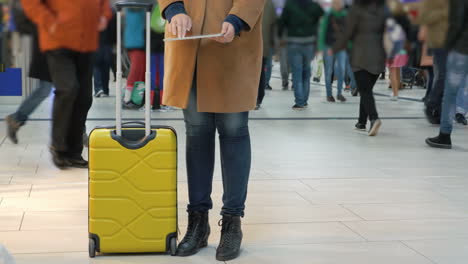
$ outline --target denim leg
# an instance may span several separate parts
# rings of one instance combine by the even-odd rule
[[[289,44],[288,49],[289,62],[291,66],[292,72],[293,86],[295,98],[295,104],[300,106],[304,106],[306,102],[305,102],[304,98],[303,75],[303,61],[301,49],[300,45],[296,44]]]
[[[442,108],[441,123],[440,132],[446,134],[451,134],[453,127],[453,117],[455,113],[456,100],[459,89],[463,89],[466,82],[467,77],[468,73],[468,55],[464,55],[456,52],[450,52],[448,56],[447,63],[447,69],[445,87],[443,99]]]
[[[447,59],[447,52],[443,49],[434,49],[434,77],[433,86],[428,99],[427,103],[427,107],[434,110],[440,111],[444,92],[444,86],[446,82],[446,75],[447,69],[446,71]]]
[[[345,75],[346,65],[346,52],[344,51],[340,51],[342,52],[338,52],[335,56],[335,74],[337,77],[338,82],[337,83],[338,95],[342,94]]]
[[[216,126],[218,130],[220,142],[223,186],[224,191],[223,196],[223,206],[221,214],[225,215],[244,216],[245,203],[247,195],[248,184],[251,165],[251,147],[248,123],[248,112],[240,113],[215,114]]]
[[[20,106],[17,111],[14,115],[15,120],[19,122],[23,122],[27,121],[30,114],[49,96],[52,90],[53,84],[49,82],[40,80],[39,85],[34,91]]]
[[[207,211],[211,209],[213,204],[211,199],[213,175],[215,159],[215,133],[216,129],[215,122],[215,114],[211,113],[202,113],[197,111],[197,102],[196,87],[195,80],[190,95],[188,107],[183,111],[186,128],[186,161],[188,182],[189,198],[188,210],[195,211]]]
[[[459,91],[459,92],[457,96],[457,107],[456,112],[465,116],[467,114],[468,110],[468,78],[466,78],[466,82],[463,90],[463,86]]]
[[[326,94],[328,98],[329,97],[332,96],[332,79],[333,71],[334,59],[335,61],[334,55],[329,55],[327,51],[327,49],[326,48],[324,54],[323,52],[323,57],[325,73]]]
[[[307,104],[309,99],[310,91],[310,85],[312,73],[312,69],[311,65],[313,60],[315,56],[315,52],[314,47],[312,44],[305,44],[307,45],[303,45],[302,49],[303,55],[303,75],[302,73],[303,82],[304,100],[304,104]]]

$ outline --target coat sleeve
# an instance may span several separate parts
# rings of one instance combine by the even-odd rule
[[[439,9],[432,8],[432,6],[428,4],[424,4],[420,6],[420,13],[416,20],[417,24],[427,25],[431,25],[437,23],[441,21],[447,21],[448,19],[448,6],[447,8]],[[450,5],[447,1],[446,5]]]
[[[40,0],[21,0],[21,2],[23,9],[25,13],[33,22],[42,27],[43,26],[49,26],[55,23],[56,19],[56,17],[54,13],[44,4],[44,1]]]
[[[350,12],[347,18],[346,22],[346,26],[344,34],[340,35],[335,44],[333,47],[333,52],[337,53],[338,52],[347,48],[348,47],[348,43],[352,40],[357,29],[358,24],[359,20],[359,16],[360,10],[357,9],[359,8],[353,7]]]
[[[235,15],[247,24],[248,28],[245,30],[249,31],[254,28],[259,20],[259,18],[263,11],[265,4],[265,0],[233,0],[233,6],[229,14]]]
[[[101,3],[101,16],[105,17],[108,20],[106,21],[110,21],[112,19],[113,15],[109,0],[102,0]]]
[[[160,6],[160,10],[164,18],[166,16],[164,16],[165,14],[164,13],[167,7],[168,7],[172,4],[178,2],[183,2],[180,0],[158,0],[159,6]]]

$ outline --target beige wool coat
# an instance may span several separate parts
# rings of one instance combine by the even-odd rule
[[[210,39],[174,41],[166,42],[165,51],[165,69],[163,103],[167,105],[183,108],[187,108],[189,95],[194,79],[196,80],[198,107],[198,112],[223,113],[234,113],[252,110],[256,105],[257,96],[260,77],[263,48],[262,37],[262,13],[265,0],[183,0],[187,14],[192,18],[193,27],[188,36],[195,35],[220,33],[223,21],[230,14],[236,15],[248,25],[249,29],[241,31],[240,36],[236,36],[232,43],[222,44]],[[162,12],[171,4],[181,0],[158,0]],[[166,39],[175,37],[166,28]]]

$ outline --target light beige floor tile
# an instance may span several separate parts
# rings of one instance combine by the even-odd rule
[[[244,247],[241,257],[231,262],[244,264],[258,263],[281,264],[289,263],[300,264],[309,264],[313,263],[328,264],[373,264],[377,263],[382,264],[432,264],[431,262],[407,247],[400,243],[340,243],[338,244],[321,244],[299,245],[266,246],[258,245],[249,247],[249,246]]]
[[[382,220],[415,219],[451,218],[468,218],[468,205],[460,203],[440,202],[442,203],[414,203],[382,204],[348,204],[343,206],[366,220]]]
[[[299,223],[314,222],[337,221],[351,221],[361,219],[340,206],[332,205],[311,205],[309,206],[273,206],[251,207],[246,207],[246,216],[243,223],[250,224],[282,223]]]
[[[86,196],[79,199],[75,197],[70,198],[64,197],[59,200],[55,199],[39,198],[4,198],[0,206],[0,212],[5,211],[52,211],[87,210],[88,201]]]
[[[73,252],[88,251],[88,234],[86,229],[82,230],[54,230],[32,231],[21,231],[1,232],[0,242],[6,246],[12,254],[27,253],[42,253],[65,252]]]
[[[0,184],[0,197],[6,198],[9,197],[28,197],[31,190],[32,185],[12,184]]]
[[[468,238],[468,219],[451,220],[449,219],[443,219],[439,220],[417,220],[373,221],[349,222],[343,223],[354,231],[370,241],[385,241],[408,240],[437,239]]]
[[[438,264],[466,264],[468,259],[468,239],[452,239],[450,240],[433,240],[411,241],[404,241],[405,244],[427,257],[433,261]]]
[[[244,225],[243,230],[244,236],[243,243],[255,245],[278,245],[301,244],[319,243],[342,242],[357,242],[365,240],[340,223],[305,223],[303,224],[271,224],[249,225]]]
[[[86,230],[88,225],[88,213],[86,209],[81,211],[68,211],[46,212],[25,212],[23,223],[21,229],[22,231],[35,230],[44,230],[67,229],[75,229]]]
[[[35,198],[46,198],[53,199],[51,198],[60,199],[64,197],[68,198],[72,198],[74,197],[79,198],[88,197],[88,182],[85,183],[72,183],[50,184],[35,184],[32,189],[30,197]]]
[[[20,228],[23,216],[23,213],[19,212],[0,212],[0,231],[16,231]]]
[[[355,188],[357,189],[339,189],[319,191],[309,191],[307,192],[299,191],[300,195],[309,201],[314,204],[355,204],[378,203],[404,203],[408,202],[412,203],[423,202],[445,202],[449,200],[446,197],[432,190],[411,190],[387,189]]]
[[[412,179],[390,178],[368,178],[364,179],[326,179],[314,180],[308,179],[302,180],[305,184],[318,191],[348,190],[364,189],[377,190],[384,190],[391,189],[419,191],[424,190],[430,190],[433,186],[433,184],[423,179]]]
[[[99,256],[93,259],[89,259],[87,252],[71,253],[62,253],[40,254],[20,254],[14,255],[17,264],[131,264],[152,264],[156,263],[161,264],[198,264],[223,263],[215,261],[215,248],[209,246],[208,248],[201,250],[197,255],[185,258],[175,257],[159,254],[133,255],[119,255]]]
[[[23,174],[17,174],[13,176],[11,180],[12,184],[46,184],[69,183],[88,183],[88,177],[86,173],[76,174],[65,172],[54,172],[52,171],[48,173],[33,174],[35,173],[29,174],[25,173]]]

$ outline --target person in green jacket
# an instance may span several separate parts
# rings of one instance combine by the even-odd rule
[[[287,0],[282,14],[280,19],[279,28],[280,37],[286,30],[286,40],[288,47],[289,62],[292,70],[293,85],[295,100],[294,110],[303,110],[307,108],[310,90],[311,68],[311,63],[315,55],[315,47],[317,39],[317,32],[320,19],[324,14],[324,12],[320,5],[310,0]]]
[[[347,13],[343,8],[343,4],[342,0],[333,0],[331,11],[324,16],[321,21],[319,33],[319,50],[323,53],[325,69],[325,76],[327,99],[328,102],[335,102],[332,92],[332,76],[334,72],[338,82],[337,87],[338,91],[337,98],[340,102],[345,102],[346,98],[342,95],[347,59],[347,53],[345,49],[331,56],[328,51],[335,43],[339,35],[344,33],[345,21]]]

